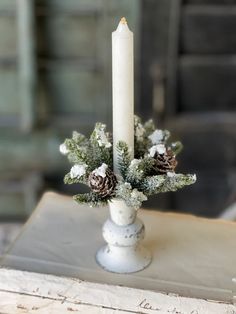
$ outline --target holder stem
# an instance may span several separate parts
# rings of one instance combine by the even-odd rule
[[[105,270],[118,273],[130,273],[140,271],[149,265],[151,261],[151,255],[149,251],[141,245],[141,241],[144,237],[145,232],[144,225],[141,220],[137,218],[137,210],[126,205],[123,200],[114,199],[109,204],[111,218],[106,221],[103,227],[103,236],[107,244],[98,251],[96,257],[97,261]]]

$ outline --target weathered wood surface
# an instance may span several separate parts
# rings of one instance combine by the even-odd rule
[[[76,277],[86,281],[97,282],[101,284],[122,285],[127,287],[172,293],[193,298],[219,300],[223,302],[231,302],[234,285],[231,280],[235,275],[236,253],[236,224],[197,218],[186,215],[168,214],[152,211],[139,210],[139,217],[143,220],[146,230],[146,236],[143,244],[153,252],[153,260],[149,267],[142,271],[132,274],[123,275],[105,272],[98,266],[94,258],[97,250],[104,245],[101,230],[104,222],[108,216],[108,207],[100,210],[86,206],[79,206],[71,198],[53,193],[46,193],[14,244],[1,261],[1,266],[22,270],[52,274],[57,276]]]
[[[204,314],[208,313],[217,314],[236,314],[236,307],[231,304],[218,303],[211,300],[206,300],[181,297],[177,295],[171,295],[138,289],[127,288],[125,287],[94,283],[82,281],[78,279],[60,277],[49,275],[32,273],[14,270],[0,269],[0,312],[5,314],[20,313],[69,313],[73,312],[84,313],[135,313],[186,314]]]
[[[166,73],[166,69],[164,68],[166,64],[166,58],[168,51],[168,41],[170,14],[170,10],[171,0],[162,0],[156,1],[154,0],[142,1],[141,28],[141,46],[146,48],[141,49],[141,67],[142,71],[140,71],[141,82],[139,98],[140,98],[140,110],[143,117],[149,118],[155,114],[157,115],[157,110],[155,110],[155,97],[156,81],[155,68],[159,66],[163,67],[163,71],[162,75],[165,79]],[[158,118],[160,118],[159,114]]]
[[[236,221],[236,203],[234,200],[234,203],[233,203],[222,212],[224,213],[221,213],[220,218],[222,219]]]
[[[30,132],[34,125],[36,118],[36,90],[37,80],[36,57],[35,27],[34,12],[34,2],[30,0],[18,0],[17,2],[18,6],[17,15],[18,23],[18,56],[19,84],[20,94],[21,116],[21,130],[24,132]]]
[[[184,0],[183,2],[187,4],[207,4],[216,5],[214,4],[223,5],[229,5],[236,4],[236,0]]]
[[[23,175],[31,171],[47,171],[51,172],[56,169],[60,166],[63,161],[65,165],[65,159],[61,155],[58,148],[61,141],[59,138],[59,136],[54,133],[50,132],[44,132],[40,131],[42,132],[37,132],[24,136],[20,134],[9,134],[6,136],[3,134],[0,135],[0,169],[3,178],[3,173],[9,174],[14,172],[16,178],[18,173]],[[7,177],[11,177],[10,175]]]
[[[26,219],[32,211],[36,204],[40,190],[42,189],[42,183],[43,181],[40,175],[35,173],[29,173],[24,175],[23,177],[17,176],[11,173],[13,178],[10,177],[10,173],[8,178],[1,178],[0,183],[0,197],[1,201],[0,206],[0,210],[1,220],[8,221],[13,221]]]
[[[177,157],[183,162],[181,166],[185,168],[185,170],[192,171],[220,170],[224,169],[226,170],[230,167],[236,167],[236,153],[235,149],[236,141],[236,113],[225,113],[215,112],[213,113],[196,113],[195,115],[187,114],[183,114],[176,118],[168,121],[167,126],[177,138],[181,138],[184,144],[184,152]],[[194,168],[189,169],[188,160],[194,161]],[[199,158],[199,153],[202,153],[201,158]]]
[[[207,5],[188,5],[183,7],[182,14],[182,20],[180,34],[181,49],[182,53],[204,54],[235,53],[236,49],[236,39],[234,35],[234,31],[236,27],[236,6],[218,5]]]
[[[22,226],[22,223],[0,223],[0,255],[3,255],[9,247],[19,233]]]
[[[236,79],[236,60],[235,56],[202,56],[204,55],[198,56],[185,55],[180,58],[179,65],[179,107],[181,111],[194,111],[196,112],[210,110],[215,111],[219,110],[224,111],[234,111],[236,107],[236,91],[234,87],[234,83]]]
[[[232,113],[211,112],[207,113],[183,114],[168,123],[167,128],[170,129],[177,139],[180,138],[184,145],[183,153],[178,156],[179,166],[179,172],[196,172],[198,177],[196,184],[170,195],[175,206],[186,212],[193,212],[198,215],[212,217],[219,216],[221,211],[228,206],[233,200],[235,193],[235,183],[236,173],[235,169],[236,163],[236,153],[235,149],[236,141],[236,115]]]
[[[178,63],[179,41],[179,36],[181,17],[181,0],[172,0],[170,7],[170,19],[169,24],[168,43],[167,66],[167,72],[166,74],[167,78],[166,91],[166,101],[165,116],[172,116],[176,113],[177,109],[177,105],[178,99],[177,100],[178,67]]]

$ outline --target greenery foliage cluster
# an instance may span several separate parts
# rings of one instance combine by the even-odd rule
[[[139,208],[143,201],[147,200],[147,197],[154,194],[175,191],[187,185],[193,184],[196,180],[196,176],[191,174],[185,174],[175,173],[174,168],[166,168],[166,163],[165,158],[169,158],[173,165],[173,159],[182,149],[182,144],[179,142],[170,143],[169,138],[171,133],[167,130],[160,130],[156,129],[152,119],[143,124],[140,118],[135,115],[134,132],[135,136],[134,145],[134,157],[132,160],[129,148],[125,142],[120,141],[117,145],[116,149],[118,153],[118,165],[119,173],[113,173],[113,154],[112,135],[106,131],[106,125],[97,122],[89,139],[74,130],[71,138],[66,140],[60,147],[60,151],[64,154],[73,165],[69,173],[65,175],[64,182],[67,184],[76,184],[81,183],[93,188],[97,177],[98,183],[98,187],[103,191],[100,194],[97,187],[96,192],[92,188],[89,193],[75,195],[74,198],[78,203],[86,203],[92,206],[104,205],[113,198],[120,198],[124,200],[128,206]],[[163,163],[163,171],[159,173],[156,166],[158,156],[164,158]],[[93,186],[91,183],[91,177],[93,180]],[[106,189],[110,192],[106,194]]]

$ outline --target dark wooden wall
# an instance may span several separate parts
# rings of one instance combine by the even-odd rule
[[[111,32],[116,28],[121,17],[126,16],[132,29],[135,33],[136,53],[136,59],[138,61],[140,1],[93,0],[0,0],[0,7],[0,219],[24,219],[32,211],[39,196],[46,189],[53,189],[63,191],[67,191],[63,183],[63,176],[70,166],[66,159],[61,156],[58,149],[59,145],[66,136],[70,136],[73,129],[86,133],[91,131],[96,121],[102,121],[111,126]]]
[[[183,142],[185,147],[179,160],[179,170],[197,172],[198,182],[193,186],[166,197],[155,198],[156,203],[160,202],[163,206],[207,216],[217,216],[236,196],[236,77],[236,40],[234,35],[236,30],[236,1],[221,1],[217,0],[207,1],[194,0],[178,1],[172,1],[143,1],[143,19],[142,42],[145,47],[152,46],[151,50],[142,50],[142,65],[147,69],[143,73],[142,82],[147,81],[146,85],[142,83],[141,99],[150,105],[150,112],[154,112],[157,120],[161,125],[169,127]],[[155,90],[164,89],[164,106],[155,95]]]

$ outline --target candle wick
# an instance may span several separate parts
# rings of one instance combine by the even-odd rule
[[[122,17],[120,21],[121,24],[127,24],[127,21],[125,17]]]

